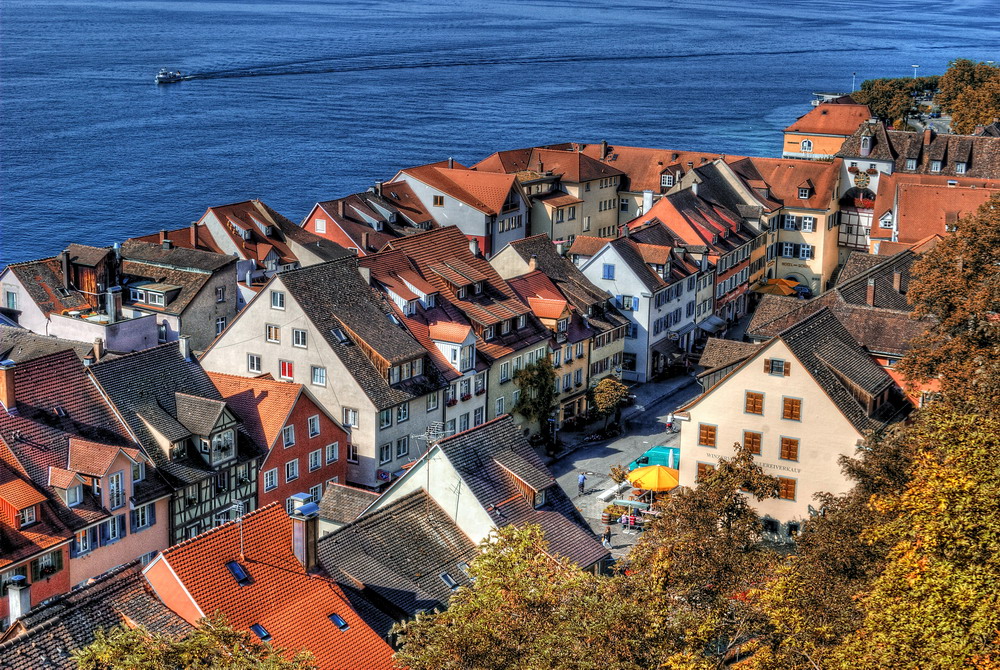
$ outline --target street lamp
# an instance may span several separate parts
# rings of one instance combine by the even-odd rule
[[[856,88],[856,72],[852,72],[852,93],[855,92]]]
[[[913,69],[913,78],[915,81],[917,73],[917,67],[918,69],[919,65],[911,65],[911,66]]]

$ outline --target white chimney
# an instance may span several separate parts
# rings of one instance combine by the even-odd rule
[[[472,237],[469,241],[469,249],[475,256],[479,257],[479,249],[478,240]]]
[[[653,190],[644,190],[643,193],[643,200],[642,209],[643,213],[648,213],[653,205]]]
[[[307,572],[315,568],[317,563],[316,555],[317,551],[319,506],[315,503],[311,502],[312,498],[309,494],[299,493],[292,496],[293,504],[293,510],[290,515],[292,523],[292,547],[294,555]]]
[[[191,361],[190,335],[181,335],[178,339],[179,349],[181,356],[187,361]]]
[[[8,359],[0,362],[0,403],[10,413],[16,405],[16,398],[14,376],[15,361]]]
[[[528,272],[533,272],[537,270],[537,255],[532,255],[528,262]]]
[[[27,578],[22,575],[14,575],[8,583],[9,613],[9,621],[13,623],[27,614],[31,608],[30,586],[27,582]]]

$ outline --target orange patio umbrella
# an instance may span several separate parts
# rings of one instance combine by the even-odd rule
[[[763,294],[768,294],[786,296],[796,295],[795,287],[798,283],[797,281],[779,278],[768,280],[753,291]]]
[[[679,474],[678,470],[659,465],[653,465],[635,469],[628,474],[627,479],[634,487],[650,491],[668,491],[679,486]]]

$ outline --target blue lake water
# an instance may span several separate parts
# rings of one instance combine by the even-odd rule
[[[52,255],[71,241],[100,245],[194,221],[210,206],[258,197],[295,221],[301,220],[314,202],[361,190],[407,166],[450,157],[470,164],[495,150],[562,141],[596,141],[753,155],[778,155],[782,128],[807,110],[812,90],[850,91],[852,71],[859,77],[909,76],[915,63],[921,74],[942,73],[952,57],[1000,60],[1000,19],[993,1],[754,2],[727,0],[644,3],[436,0],[423,2],[217,1],[140,0],[108,1],[1,0],[0,5],[0,263]],[[152,77],[161,66],[211,77],[157,87]]]

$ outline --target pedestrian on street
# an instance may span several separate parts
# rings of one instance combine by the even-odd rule
[[[579,495],[584,495],[585,491],[585,485],[587,478],[585,474],[581,472],[578,477],[578,485]]]
[[[606,526],[602,535],[602,545],[609,550],[612,549],[611,540],[612,534],[612,530],[611,526]]]

